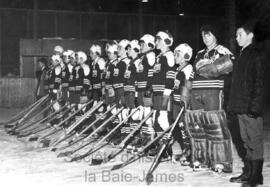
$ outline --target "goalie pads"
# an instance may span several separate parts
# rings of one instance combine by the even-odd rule
[[[217,111],[210,111],[204,112],[205,125],[204,128],[205,130],[208,149],[207,153],[207,157],[208,163],[211,168],[215,168],[215,165],[220,164],[224,165],[224,169],[225,167],[228,173],[232,171],[232,157],[231,140],[231,136],[229,130],[227,126],[226,114],[223,110],[219,110]]]
[[[207,151],[206,136],[204,128],[203,110],[187,110],[185,114],[185,119],[184,117],[185,122],[185,126],[187,131],[190,138],[191,148],[191,162],[193,163],[197,161],[198,161],[204,166],[208,165],[207,164]]]

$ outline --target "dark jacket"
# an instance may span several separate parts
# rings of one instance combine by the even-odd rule
[[[47,91],[45,89],[45,77],[47,72],[47,68],[44,68],[41,70],[36,71],[37,85],[35,93],[36,93],[36,97],[39,98],[47,94]]]
[[[264,76],[263,67],[261,55],[259,51],[255,46],[251,44],[243,50],[238,58],[236,59],[232,75],[232,80],[230,94],[229,98],[228,111],[233,112],[237,114],[243,114],[262,115],[263,108],[264,94]]]

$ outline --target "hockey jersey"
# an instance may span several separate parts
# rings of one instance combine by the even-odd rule
[[[178,103],[179,102],[182,100],[181,96],[183,87],[185,86],[186,81],[192,81],[194,74],[192,65],[189,64],[184,67],[180,69],[180,67],[177,68],[175,76],[173,91],[173,101]]]
[[[68,65],[64,65],[62,68],[61,77],[62,81],[61,86],[64,87],[68,87],[69,85],[69,81],[70,73],[68,67]]]
[[[136,74],[137,84],[137,91],[143,91],[147,90],[150,86],[152,81],[153,75],[153,67],[155,63],[155,53],[153,52],[151,52],[143,56],[141,60],[136,67],[137,75]]]
[[[165,94],[164,90],[165,92],[167,90],[172,91],[174,84],[175,74],[176,68],[174,60],[174,56],[172,52],[170,51],[165,52],[165,53],[158,55],[156,59],[157,59],[155,64],[153,68],[154,69],[153,74],[152,84],[153,94],[156,95],[161,95]]]
[[[126,67],[128,63],[128,61],[129,61],[131,60],[126,57],[121,59],[120,59],[117,61],[115,61],[114,65],[113,78],[114,76],[113,81],[113,87],[117,89],[117,88],[121,88],[124,87],[124,81],[125,83],[124,76],[126,69]]]
[[[138,59],[133,62],[133,60],[129,61],[131,62],[126,65],[126,70],[124,74],[124,91],[127,92],[135,92],[135,88],[136,72],[136,65],[135,67],[136,61],[140,61],[140,59]]]
[[[112,88],[113,84],[114,75],[113,77],[114,69],[114,64],[117,60],[118,62],[118,59],[115,59],[111,61],[106,64],[104,75],[104,80],[105,88],[108,89]]]
[[[61,68],[59,64],[58,66],[54,67],[54,68],[51,73],[50,83],[49,86],[50,90],[54,91],[55,92],[54,90],[58,90],[60,89],[61,81]]]
[[[101,89],[102,73],[104,70],[105,66],[105,62],[103,58],[98,57],[92,62],[91,71],[91,80],[93,89]]]

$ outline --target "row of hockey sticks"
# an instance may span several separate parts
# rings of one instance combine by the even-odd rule
[[[68,105],[65,105],[58,110],[53,112],[44,118],[33,122],[29,124],[20,126],[20,128],[15,128],[15,130],[13,130],[13,134],[16,134],[18,138],[26,137],[30,135],[39,133],[48,129],[55,129],[60,126],[59,125],[51,126],[50,123],[56,119],[59,118],[59,114],[62,113],[64,117],[64,115],[72,110],[75,106],[68,108]],[[33,117],[36,117],[41,114],[48,111],[57,101],[53,101],[55,102],[51,102],[51,104],[46,107],[40,112]],[[36,138],[32,138],[31,141],[38,139],[38,137],[34,137]],[[93,101],[89,102],[90,103]]]
[[[50,131],[44,135],[39,138],[39,141],[41,141],[53,135],[58,132],[63,130],[62,127],[63,126],[71,120],[86,107],[92,103],[94,101],[92,100],[91,100],[87,103],[81,108],[77,110],[72,113],[66,118],[62,121],[54,126],[55,128]],[[71,108],[71,112],[72,110],[75,106],[74,104]]]
[[[0,125],[4,125],[5,127],[9,127],[9,125],[16,121],[17,121],[23,117],[28,111],[29,113],[29,110],[39,103],[45,99],[46,99],[50,96],[47,95],[45,96],[44,96],[35,102],[31,104],[31,105],[27,107],[17,114],[10,119],[10,120],[0,123]]]
[[[109,138],[126,123],[130,117],[134,115],[137,110],[139,110],[139,107],[138,107],[133,111],[122,121],[111,130],[110,130],[108,134],[107,134],[102,138],[86,153],[82,156],[80,157],[85,157],[90,155],[102,148],[104,145],[103,143],[105,142],[105,146],[107,144],[106,141],[111,139]],[[75,153],[76,152],[80,150],[86,146],[91,144],[93,142],[88,142],[90,143],[87,143],[74,150],[65,152],[64,153],[60,153],[58,157],[64,156],[68,156]],[[109,121],[110,123],[110,118],[104,122],[102,126],[106,125]],[[114,114],[113,118],[115,116]],[[90,136],[89,134],[88,138]],[[80,159],[78,158],[76,158],[76,159]],[[75,161],[75,157],[74,159]]]
[[[43,147],[47,147],[50,146],[51,142],[53,142],[52,137],[53,135],[57,135],[55,142],[56,141],[57,141],[61,135],[62,134],[65,134],[68,127],[68,124],[72,124],[69,126],[71,126],[75,123],[76,123],[84,117],[85,119],[85,116],[81,116],[77,121],[75,116],[82,111],[89,105],[94,101],[92,100],[91,100],[79,109],[75,111],[73,111],[73,108],[75,108],[75,105],[73,105],[65,110],[62,115],[62,117],[68,115],[68,117],[61,121],[57,124],[46,126],[34,132],[35,136],[32,138],[30,138],[30,141],[33,141],[38,140],[38,141],[41,145],[39,146]],[[45,134],[41,135],[40,135],[37,133],[44,132],[45,130]],[[75,117],[75,121],[73,124],[72,122]],[[62,133],[61,134],[57,134],[60,133]]]
[[[21,130],[24,131],[34,126],[37,127],[45,123],[49,123],[55,119],[57,118],[57,114],[63,111],[63,110],[67,111],[65,110],[69,111],[72,110],[73,107],[68,108],[68,107],[69,106],[65,105],[63,106],[58,110],[51,113],[49,115],[44,118],[39,120],[35,123],[30,124]]]
[[[17,132],[22,131],[36,124],[41,123],[50,117],[52,115],[49,115],[46,117],[42,119],[38,119],[38,117],[42,115],[46,112],[50,110],[51,110],[51,108],[55,102],[51,102],[51,103],[39,112],[23,123],[19,125],[14,127],[8,131],[8,133],[15,134],[17,134]]]
[[[57,132],[64,134],[66,133],[66,129],[65,127],[69,124],[73,124],[72,122],[75,117],[75,124],[76,120],[75,114],[76,115],[77,114],[94,101],[92,101],[92,100],[87,103],[81,108],[76,111],[73,111],[73,108],[75,108],[75,105],[70,106],[66,105],[61,108],[60,109],[57,113],[42,124],[31,129],[26,133],[19,136],[22,137],[28,137],[28,141],[37,141],[38,139],[39,147],[43,148],[48,147],[53,140],[51,136],[55,134],[56,136],[54,140],[58,140],[60,134],[57,134]],[[57,120],[58,124],[54,124]],[[65,120],[62,119],[68,116]],[[79,120],[82,118],[78,118],[77,120]],[[61,120],[60,122],[58,121]],[[45,135],[43,134],[46,133]]]
[[[107,124],[113,119],[117,116],[116,115],[120,113],[119,111],[119,113],[111,115],[108,119],[104,121],[101,125],[87,136],[84,137],[79,139],[73,142],[72,142],[70,146],[76,143],[79,143],[80,141],[80,139],[84,140],[84,141],[88,140],[97,132]],[[109,112],[115,108],[115,105],[113,106],[106,112],[104,114],[98,118],[88,126],[85,128],[88,129],[92,127],[101,119],[106,116]],[[75,153],[77,151],[90,144],[89,142],[85,144],[76,149],[70,153],[66,152],[68,153],[61,153],[57,156],[60,157],[71,154],[74,152]],[[81,135],[82,135],[82,133],[78,134]]]
[[[30,108],[28,109],[30,110],[25,111],[25,112],[21,117],[14,121],[5,125],[5,128],[8,130],[21,125],[25,120],[29,119],[34,112],[36,112],[36,109],[46,102],[48,101],[48,97],[44,97],[37,102]]]
[[[120,143],[120,146],[122,146],[121,150],[117,152],[118,153],[112,155],[108,155],[107,159],[104,160],[109,160],[113,158],[121,152],[127,146],[129,142],[141,128],[145,122],[153,113],[153,111],[151,111],[137,126],[130,134],[126,136],[124,140]],[[100,148],[96,147],[94,151],[93,150],[92,148],[85,153],[84,154],[73,157],[69,160],[67,160],[71,162],[73,161],[77,161],[82,159],[88,156],[89,156],[97,150]],[[120,128],[120,126],[123,124],[119,123],[122,124],[116,127],[119,127],[114,129],[115,131]],[[106,125],[104,121],[103,126],[105,126]],[[123,108],[119,109],[122,111]],[[93,132],[92,135],[95,133],[97,132]],[[120,111],[116,112],[118,113],[119,112],[120,114]],[[109,121],[110,119],[106,120]],[[84,147],[87,146],[86,144]],[[91,135],[92,134],[88,135],[91,136]],[[118,115],[117,113],[116,115]]]
[[[121,113],[124,108],[125,107],[123,107],[119,109],[116,113],[112,115],[106,120],[97,128],[87,136],[84,139],[85,141],[90,139],[92,137],[98,132],[112,121],[117,115]],[[69,155],[73,154],[78,151],[87,146],[91,144],[91,140],[90,142],[86,142],[86,143],[80,146],[74,150],[66,152],[60,153],[59,153],[58,157],[68,156]],[[92,126],[96,123],[92,123],[88,126]],[[114,107],[110,107],[112,108],[107,112],[112,111],[110,110]]]
[[[150,185],[153,181],[153,173],[158,166],[161,161],[162,156],[170,144],[172,140],[172,138],[171,140],[172,134],[176,127],[179,123],[180,118],[183,116],[184,110],[184,106],[179,113],[173,124],[167,128],[167,129],[157,136],[146,145],[138,150],[134,155],[127,160],[119,164],[114,165],[110,170],[111,171],[120,169],[147,155],[147,151],[152,147],[154,146],[156,142],[161,141],[159,140],[163,138],[162,143],[159,150],[148,171],[145,179],[147,183],[147,185]],[[105,163],[109,161],[117,155],[120,151],[119,150],[116,154],[107,156],[105,159],[102,159],[97,162],[98,161],[95,161],[95,165]],[[102,146],[96,146],[99,144],[103,141],[104,141],[105,137],[108,138],[106,135],[104,138],[97,143],[94,147],[96,148],[95,150],[99,149]],[[134,135],[135,129],[134,129],[132,133],[130,133]],[[147,116],[146,118],[143,120],[146,120]],[[166,136],[165,140],[164,136]],[[92,154],[94,151],[93,149]]]
[[[100,120],[105,118],[108,114],[110,112],[117,106],[115,105],[112,106],[112,107],[100,116],[97,118],[91,123],[80,132],[76,135],[77,140],[73,140],[69,142],[69,144],[59,148],[55,148],[54,151],[58,150],[62,150],[68,148],[77,143],[78,143],[87,138],[87,136],[82,136],[85,132],[91,128],[100,121]]]
[[[81,122],[83,122],[93,114],[103,103],[103,101],[100,101],[99,103],[88,110],[88,111],[72,124],[65,130],[61,132],[60,137],[61,138],[57,138],[57,140],[53,142],[51,146],[51,150],[53,151],[56,146],[62,142],[70,138],[76,134],[77,133],[73,130],[78,127],[83,123]]]
[[[31,128],[26,129],[19,133],[18,137],[22,138],[20,137],[25,137],[31,135],[31,134],[35,134],[48,129],[51,128],[53,128],[50,123],[54,120],[60,117],[58,115],[62,112],[64,114],[70,110],[71,109],[67,108],[67,105],[62,106],[59,110],[52,113],[51,117],[41,123],[39,123]]]

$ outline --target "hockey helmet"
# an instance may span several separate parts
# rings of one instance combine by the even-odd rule
[[[135,51],[135,52],[139,53],[140,49],[139,41],[137,40],[133,40],[127,45],[128,49],[129,47]]]
[[[78,61],[83,63],[87,60],[87,56],[86,53],[85,53],[82,51],[78,51],[77,54]]]
[[[155,40],[154,36],[153,36],[149,34],[146,34],[140,38],[140,42],[142,42],[148,45],[149,47],[154,48],[155,46]]]
[[[58,45],[54,47],[54,52],[57,54],[62,54],[64,51],[63,47],[59,45]]]
[[[96,55],[101,55],[101,46],[97,44],[93,44],[90,48],[90,52],[91,50],[92,52],[98,54]]]
[[[160,40],[164,41],[165,45],[167,46],[171,46],[173,43],[173,38],[171,34],[167,31],[159,31],[156,36],[156,39],[160,39]]]
[[[179,45],[175,48],[174,53],[176,53],[180,51],[182,52],[184,56],[183,56],[185,60],[189,61],[191,59],[193,52],[192,48],[188,45],[188,44],[184,43]]]

